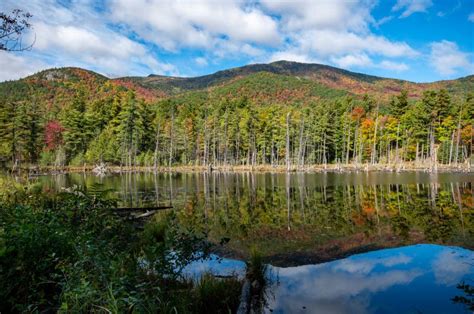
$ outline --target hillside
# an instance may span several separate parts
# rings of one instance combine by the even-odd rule
[[[409,92],[409,98],[419,98],[425,90],[447,89],[453,96],[464,96],[469,91],[474,90],[474,75],[454,80],[441,81],[430,83],[415,83],[407,81],[377,77],[319,64],[308,64],[284,61],[279,61],[268,64],[254,64],[217,72],[209,75],[188,78],[153,75],[146,77],[126,77],[111,79],[91,71],[78,68],[62,68],[45,70],[20,80],[0,83],[0,96],[13,100],[20,100],[32,92],[49,103],[64,103],[77,96],[78,91],[89,100],[100,98],[119,90],[132,90],[140,97],[150,102],[196,91],[209,91],[209,97],[240,97],[244,96],[257,101],[298,102],[321,98],[331,98],[349,94],[356,95],[368,94],[385,100],[405,89]]]
[[[221,71],[208,75],[188,78],[153,75],[146,77],[124,77],[119,80],[133,82],[143,87],[158,90],[170,95],[222,85],[261,72],[268,72],[274,74],[294,77],[299,79],[310,80],[331,89],[344,90],[351,94],[361,95],[367,93],[382,96],[397,94],[403,89],[410,90],[410,97],[419,97],[424,90],[445,88],[454,93],[459,94],[463,93],[470,88],[474,87],[474,75],[459,79],[429,83],[418,83],[374,76],[353,72],[321,64],[311,64],[283,61],[278,61],[268,64],[253,64],[245,66]]]

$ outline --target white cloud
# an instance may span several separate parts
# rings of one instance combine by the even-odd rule
[[[387,23],[393,19],[395,17],[391,16],[386,16],[378,20],[373,22],[373,25],[377,28],[378,28],[382,25]]]
[[[298,53],[299,52],[285,51],[279,51],[270,55],[270,57],[266,61],[270,62],[281,61],[281,60],[298,62],[305,63],[322,63],[322,61],[320,60],[315,59],[311,58],[307,55]]]
[[[0,51],[0,68],[2,69],[0,72],[0,82],[2,81],[18,79],[33,74],[46,67],[46,65],[41,62],[31,59],[30,55],[26,52],[22,55],[4,51]]]
[[[111,5],[112,18],[117,22],[126,23],[136,33],[141,37],[171,51],[184,47],[193,47],[211,49],[216,41],[225,38],[229,41],[243,42],[270,45],[277,45],[281,40],[277,28],[277,22],[270,16],[265,14],[255,6],[239,1],[221,1],[203,0],[198,2],[184,1],[178,1],[138,0],[134,1],[124,0],[112,0]]]
[[[227,60],[252,61],[257,62],[283,60],[328,64],[347,68],[364,67],[400,72],[408,69],[409,59],[419,57],[420,53],[405,42],[377,34],[371,30],[393,19],[394,13],[376,20],[371,14],[378,0],[302,0],[286,1],[258,0],[229,0],[225,1],[209,0],[190,1],[154,0],[107,0],[99,5],[93,0],[58,1],[54,0],[31,0],[27,1],[3,0],[2,9],[8,10],[17,7],[33,12],[36,41],[33,52],[43,66],[79,66],[88,68],[110,76],[129,75],[144,75],[150,73],[178,75],[178,68],[160,59],[160,52],[167,50],[164,55],[186,53],[201,55],[206,58],[190,58],[194,66],[204,68],[211,62],[216,64]],[[455,62],[442,61],[453,56],[442,56],[433,52],[428,60],[445,74],[467,65],[470,57],[456,48],[458,56]],[[403,17],[428,10],[432,2],[428,0],[398,0],[393,9]],[[16,66],[23,64],[27,73],[28,64],[19,60],[34,60],[29,57],[17,60]]]
[[[206,58],[202,57],[199,57],[195,58],[195,61],[197,65],[202,66],[207,66],[208,64],[208,62]]]
[[[281,18],[281,25],[285,30],[296,31],[308,29],[316,29],[351,30],[361,32],[367,31],[369,22],[373,20],[369,12],[375,4],[375,1],[365,0],[357,0],[353,1],[339,0],[328,1],[324,0],[306,0],[282,1],[262,0],[262,5],[273,14],[278,14]]]
[[[468,20],[472,22],[474,22],[474,12],[472,13],[468,16]]]
[[[469,72],[474,70],[474,66],[469,60],[469,56],[467,53],[460,51],[456,43],[445,40],[431,43],[431,53],[429,59],[431,64],[440,75],[447,76],[452,75],[456,73],[461,69]]]
[[[343,68],[360,67],[365,67],[372,66],[372,60],[365,54],[349,54],[339,58],[332,58],[332,62]]]
[[[404,18],[418,12],[426,12],[428,8],[432,6],[432,0],[398,0],[396,4],[392,7],[392,11],[402,11],[400,18]]]
[[[26,4],[17,3],[11,0],[6,1],[6,11],[17,7],[33,13],[33,32],[26,35],[29,43],[34,35],[36,40],[32,50],[29,54],[43,60],[42,67],[65,66],[78,66],[88,68],[109,76],[130,75],[142,75],[152,73],[166,74],[177,73],[177,69],[173,65],[157,60],[145,45],[141,43],[128,38],[115,29],[109,27],[103,13],[96,11],[90,0],[74,1],[67,7],[53,0],[31,0]]]
[[[360,53],[365,52],[371,54],[381,55],[389,57],[413,57],[419,54],[407,44],[403,42],[393,42],[381,36],[369,35],[361,35],[351,32],[339,32],[331,30],[316,30],[314,31],[308,31],[302,34],[296,39],[300,47],[305,50],[316,53],[323,56],[338,56],[350,53]]]
[[[278,17],[280,21],[280,31],[286,40],[286,46],[270,54],[267,60],[273,61],[282,59],[303,62],[315,62],[336,65],[342,67],[378,67],[372,61],[372,57],[379,56],[387,58],[415,57],[420,56],[418,52],[404,42],[392,41],[383,36],[373,34],[370,30],[370,25],[378,26],[391,20],[391,15],[376,21],[371,15],[371,9],[376,5],[376,1],[364,0],[346,1],[342,0],[326,1],[278,1],[262,0],[263,9]]]
[[[404,63],[395,62],[387,60],[384,60],[378,64],[378,66],[379,68],[393,71],[397,72],[401,72],[405,71],[409,69],[408,65],[407,65]]]

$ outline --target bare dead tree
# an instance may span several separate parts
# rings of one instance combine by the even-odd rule
[[[9,14],[0,11],[0,50],[7,51],[22,51],[31,49],[34,43],[34,39],[31,44],[25,45],[22,40],[23,36],[26,31],[33,26],[29,23],[29,19],[33,16],[29,13],[19,9],[15,9]]]

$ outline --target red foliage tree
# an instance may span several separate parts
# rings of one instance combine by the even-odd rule
[[[351,115],[352,119],[355,120],[359,120],[365,115],[365,111],[364,108],[360,107],[361,106],[357,106],[352,110]]]
[[[64,130],[64,129],[58,120],[52,120],[48,122],[47,123],[45,127],[45,133],[44,131],[45,137],[46,149],[48,150],[52,150],[56,149],[59,145],[61,145],[63,141],[62,138],[62,134]]]

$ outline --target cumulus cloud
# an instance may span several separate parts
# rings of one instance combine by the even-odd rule
[[[168,50],[173,51],[182,47],[212,48],[216,41],[226,38],[231,41],[270,45],[277,45],[281,39],[277,29],[277,22],[270,16],[264,13],[253,4],[237,1],[222,1],[202,0],[198,2],[183,1],[139,0],[134,1],[124,0],[112,0],[111,5],[111,15],[116,22],[125,23],[137,34],[144,39],[148,40]]]
[[[10,52],[0,51],[0,68],[2,69],[0,72],[0,81],[11,80],[22,78],[29,75],[33,74],[46,67],[46,65],[40,61],[36,61],[27,55],[16,55]]]
[[[432,0],[398,0],[396,4],[392,7],[392,11],[402,11],[400,18],[405,18],[415,13],[420,12],[426,12],[428,8],[432,6]]]
[[[264,10],[278,17],[280,22],[280,30],[283,36],[287,39],[285,47],[270,54],[266,61],[273,61],[281,59],[302,62],[318,62],[346,68],[363,67],[381,68],[394,70],[395,62],[389,60],[381,65],[372,61],[374,57],[395,58],[413,58],[419,56],[418,52],[405,42],[397,41],[392,41],[383,36],[373,34],[370,29],[370,25],[377,27],[393,18],[389,16],[377,21],[371,16],[371,11],[377,2],[368,0],[348,1],[339,0],[331,1],[307,1],[299,0],[292,2],[263,0],[261,3]],[[398,66],[397,71],[402,68]]]
[[[7,0],[5,5],[7,11],[13,8],[20,8],[34,13],[32,22],[34,31],[26,35],[28,42],[35,36],[35,43],[33,47],[33,52],[27,52],[31,56],[35,56],[42,68],[57,66],[79,66],[88,68],[109,76],[132,75],[141,75],[149,73],[171,74],[179,72],[173,65],[157,60],[144,44],[133,40],[107,25],[103,13],[96,10],[90,1],[75,1],[66,6],[52,0],[34,0],[28,1],[27,5]],[[29,63],[19,62],[24,57],[17,55],[16,67],[25,66],[20,72],[28,72]]]
[[[373,18],[372,11],[379,2],[375,0],[305,0],[283,1],[261,0],[234,0],[222,1],[210,0],[188,1],[156,0],[107,0],[103,2],[88,0],[63,1],[55,0],[31,0],[27,1],[3,0],[2,8],[7,11],[18,7],[34,13],[33,25],[36,36],[34,51],[38,66],[82,66],[110,76],[157,74],[179,75],[178,68],[162,60],[172,54],[188,53],[195,66],[205,68],[211,59],[214,64],[231,60],[261,62],[283,60],[311,63],[321,63],[347,68],[370,68],[398,72],[407,70],[411,59],[420,57],[420,53],[406,42],[389,38],[372,31],[397,16],[406,17],[416,12],[424,12],[432,5],[431,0],[398,0],[389,15],[378,19]],[[443,50],[451,53],[448,57],[432,51],[429,59],[439,72],[449,73],[468,64],[468,56],[456,47]],[[16,66],[25,66],[18,73],[28,73],[24,57],[17,55]]]
[[[337,0],[329,1],[321,0],[317,1],[306,0],[282,1],[262,0],[261,3],[271,13],[280,16],[281,21],[281,25],[284,30],[296,31],[310,29],[330,29],[343,31],[349,29],[360,32],[364,32],[368,30],[368,23],[373,21],[370,11],[376,3],[373,1],[357,0],[353,1]]]
[[[447,40],[443,40],[443,41],[431,43],[431,51],[429,59],[430,63],[435,69],[438,73],[444,76],[447,76],[455,74],[460,70],[464,70],[468,72],[474,70],[474,65],[470,62],[468,54],[459,50],[459,48],[456,43]]]

